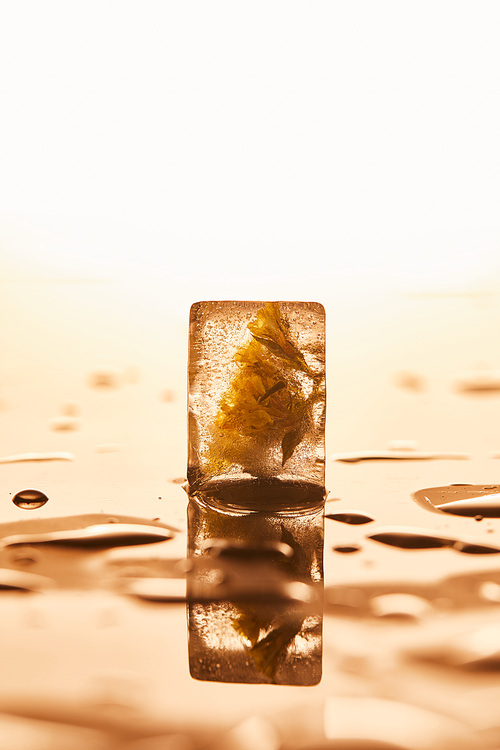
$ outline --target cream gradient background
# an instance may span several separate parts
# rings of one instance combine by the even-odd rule
[[[499,5],[495,2],[129,2],[4,2],[0,3],[0,232],[2,383],[7,390],[33,373],[69,384],[81,369],[100,363],[140,367],[167,387],[173,378],[184,388],[186,322],[190,303],[200,298],[313,299],[325,303],[329,319],[331,373],[345,365],[348,373],[380,358],[380,332],[390,335],[384,358],[399,356],[398,367],[415,367],[423,358],[437,367],[444,347],[425,348],[430,334],[458,340],[462,359],[447,366],[500,365],[490,340],[476,353],[478,334],[492,324],[491,311],[478,310],[473,300],[495,300],[500,272]],[[436,300],[417,305],[410,295],[424,293],[448,300],[443,311]],[[469,301],[463,309],[454,296],[465,293]],[[452,333],[443,319],[452,314]]]

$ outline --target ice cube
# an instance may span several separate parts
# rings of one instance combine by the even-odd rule
[[[283,507],[310,507],[324,502],[325,366],[325,314],[322,304],[310,302],[206,301],[194,304],[191,309],[189,345],[188,470],[189,492],[202,492],[225,505],[273,510]]]

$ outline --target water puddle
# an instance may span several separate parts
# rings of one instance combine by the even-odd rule
[[[352,525],[361,525],[373,522],[375,519],[368,515],[357,511],[344,511],[346,512],[330,513],[325,514],[325,518]]]
[[[78,430],[80,427],[80,420],[74,416],[66,415],[62,415],[54,417],[50,420],[49,425],[50,429],[54,431],[67,432]]]
[[[178,532],[179,528],[175,525],[158,520],[157,522],[150,518],[120,514],[113,516],[103,512],[94,512],[74,515],[51,517],[33,517],[25,516],[20,520],[0,523],[0,539],[15,534],[26,535],[48,533],[59,531],[69,531],[85,529],[90,526],[113,524],[125,524],[140,528],[154,526],[155,529]]]
[[[497,554],[500,552],[500,548],[498,547],[456,540],[452,548],[457,551],[467,554]]]
[[[379,451],[375,450],[363,451],[355,451],[332,454],[331,459],[338,462],[353,463],[364,461],[397,460],[404,461],[427,460],[464,460],[469,458],[470,456],[466,454],[451,452],[440,452],[422,451],[403,449],[405,450],[385,450]]]
[[[55,451],[57,452],[33,452],[10,455],[0,457],[0,464],[5,464],[23,462],[63,461],[74,461],[74,455],[68,452]]]
[[[416,530],[408,528],[394,528],[394,529],[379,531],[369,535],[368,538],[384,544],[402,549],[409,549],[413,550],[420,549],[443,548],[449,548],[461,553],[468,554],[500,554],[500,547],[478,543],[474,541],[459,539],[449,536],[442,536],[431,532]]]
[[[381,531],[368,535],[368,538],[381,543],[403,549],[426,549],[446,547],[452,547],[455,543],[455,539],[440,536],[429,532],[422,532],[409,529],[393,530]]]
[[[34,489],[25,489],[18,492],[13,496],[12,501],[19,508],[27,510],[34,510],[43,506],[47,503],[49,498],[42,491]]]
[[[87,381],[89,386],[96,389],[116,389],[121,385],[122,375],[115,367],[109,366],[102,366],[96,368],[89,373]]]
[[[28,567],[36,564],[39,560],[39,553],[36,549],[25,546],[20,547],[15,549],[10,556],[9,561],[16,566]]]
[[[348,554],[357,552],[361,550],[361,546],[354,544],[350,545],[339,545],[332,547],[333,551],[343,554]]]
[[[462,393],[476,395],[496,395],[500,394],[500,372],[485,370],[487,371],[469,372],[464,373],[456,378],[454,384],[455,390]]]
[[[29,592],[36,592],[45,590],[53,586],[53,581],[48,577],[7,568],[0,568],[0,590],[13,590]]]
[[[413,499],[422,507],[428,510],[462,516],[481,518],[487,517],[494,518],[500,518],[500,485],[450,484],[452,485],[422,489],[412,494]]]
[[[8,547],[24,545],[55,544],[68,547],[78,547],[101,548],[156,543],[172,539],[174,535],[171,530],[153,526],[129,524],[114,523],[92,525],[81,529],[73,529],[61,531],[55,531],[36,534],[19,534],[6,537],[1,542],[1,547]]]

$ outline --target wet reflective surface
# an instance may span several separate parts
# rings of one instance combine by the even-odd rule
[[[224,497],[188,498],[186,491],[186,328],[172,325],[143,347],[138,332],[129,336],[126,350],[111,356],[116,336],[105,337],[110,355],[101,359],[85,346],[69,359],[59,356],[60,372],[54,372],[52,360],[32,371],[20,357],[18,383],[2,389],[0,552],[1,735],[15,748],[78,747],[193,750],[259,747],[275,750],[311,750],[316,747],[497,748],[500,741],[500,663],[496,629],[500,608],[500,526],[496,513],[500,477],[498,424],[500,403],[492,388],[480,393],[456,389],[457,376],[489,352],[465,325],[471,319],[494,341],[500,305],[478,310],[469,298],[450,300],[396,297],[365,306],[361,327],[344,331],[346,299],[331,303],[329,342],[334,364],[327,371],[329,393],[325,509],[296,517],[229,511]],[[33,291],[38,309],[53,305],[52,329],[64,334],[65,287],[56,299],[41,289]],[[87,307],[82,298],[81,326],[85,329],[97,298],[103,304],[112,291],[94,287]],[[439,337],[455,314],[456,342],[439,358]],[[119,311],[129,304],[129,287],[114,303]],[[35,345],[34,334],[22,329],[23,339]],[[384,321],[373,317],[373,310],[385,310]],[[79,420],[73,430],[60,417]],[[149,298],[142,315],[149,321]]]

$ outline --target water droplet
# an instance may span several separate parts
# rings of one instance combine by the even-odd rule
[[[451,452],[442,452],[407,450],[368,450],[366,451],[355,451],[332,454],[331,459],[338,462],[353,463],[364,461],[380,461],[399,460],[403,461],[430,460],[461,460],[470,458],[467,454]]]
[[[342,523],[354,525],[360,525],[369,523],[374,521],[373,518],[365,514],[355,511],[345,511],[347,512],[330,513],[326,514],[324,518],[335,520]]]
[[[62,546],[79,547],[102,548],[163,542],[173,538],[174,534],[171,530],[156,526],[148,526],[140,524],[131,524],[113,523],[111,524],[97,524],[77,529],[72,529],[35,534],[22,534],[5,537],[3,541],[3,546],[9,546],[25,544],[57,544]]]
[[[12,500],[15,505],[21,509],[32,510],[38,509],[47,503],[49,498],[44,493],[39,490],[33,489],[25,489],[18,492],[13,496]]]
[[[105,443],[103,444],[97,444],[95,447],[95,451],[98,453],[112,453],[121,451],[123,446],[117,443]]]
[[[477,520],[481,520],[484,517],[500,517],[500,493],[493,494],[461,499],[443,503],[436,506],[439,510],[456,515],[473,517]]]
[[[476,521],[479,522],[483,520],[483,516],[481,515],[476,515],[475,518]]]
[[[500,372],[485,370],[487,371],[471,372],[464,373],[456,378],[454,386],[457,391],[468,394],[489,395],[495,395],[500,393]]]
[[[425,549],[447,547],[453,546],[456,540],[440,537],[431,533],[414,531],[410,529],[396,530],[378,532],[368,535],[368,538],[381,543],[403,549]]]
[[[360,551],[361,547],[358,545],[352,544],[354,545],[340,545],[332,547],[333,551],[343,554],[345,554],[354,553]]]
[[[168,480],[170,483],[177,484],[183,484],[188,481],[187,480],[185,477],[178,477]]]
[[[23,566],[29,566],[35,564],[39,559],[39,552],[35,549],[28,547],[20,547],[13,552],[10,557],[11,562],[16,565]]]
[[[458,540],[453,544],[453,549],[466,554],[500,554],[500,548],[496,547],[473,543],[465,542]]]
[[[161,396],[162,400],[166,402],[172,402],[174,401],[176,396],[174,391],[170,389],[166,389],[162,392]]]
[[[48,577],[11,569],[0,568],[0,590],[40,591],[53,587],[53,581]]]
[[[479,516],[495,518],[500,518],[500,486],[494,485],[451,484],[446,486],[434,487],[418,490],[412,494],[413,499],[422,507],[428,510],[462,516],[475,517]]]
[[[4,456],[0,457],[0,464],[24,462],[29,462],[62,461],[72,461],[74,458],[73,454],[66,452],[46,452],[41,453],[27,453]]]
[[[94,369],[88,376],[88,384],[94,388],[103,388],[116,389],[120,384],[120,375],[117,369],[111,366],[102,366]]]
[[[78,430],[80,426],[80,420],[72,416],[67,416],[63,415],[52,418],[49,422],[49,426],[51,430],[56,431],[66,431],[68,432]]]
[[[399,593],[377,595],[371,600],[370,605],[374,614],[379,617],[389,617],[411,619],[419,619],[430,611],[431,607],[428,601],[416,595]]]

